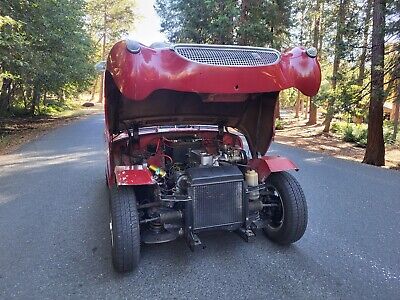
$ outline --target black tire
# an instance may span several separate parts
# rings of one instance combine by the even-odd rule
[[[136,202],[135,191],[130,187],[123,187],[113,187],[110,191],[110,226],[112,250],[112,260],[114,268],[118,272],[123,273],[131,271],[138,266],[140,258],[140,236],[139,219]]]
[[[273,197],[275,197],[275,203],[279,203],[280,208],[277,208],[268,225],[263,230],[267,237],[271,240],[282,245],[287,245],[298,241],[303,235],[306,229],[308,220],[308,214],[307,205],[304,193],[298,181],[290,174],[286,172],[279,172],[277,173],[272,173],[266,180],[267,189],[276,191],[274,196],[270,197],[267,202],[273,203]]]

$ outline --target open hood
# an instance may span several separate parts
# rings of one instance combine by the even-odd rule
[[[274,134],[274,109],[280,90],[294,86],[309,96],[315,95],[320,85],[321,76],[318,61],[302,48],[295,48],[281,55],[274,49],[231,46],[189,45],[177,45],[153,49],[137,43],[120,42],[114,46],[108,58],[104,89],[105,101],[106,124],[109,134],[115,134],[126,129],[127,124],[140,127],[163,125],[198,124],[222,125],[236,128],[246,136],[251,152],[264,154],[268,149]]]

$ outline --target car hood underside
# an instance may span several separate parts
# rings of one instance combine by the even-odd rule
[[[265,154],[268,149],[274,134],[274,109],[279,92],[248,94],[217,95],[213,94],[201,94],[190,92],[181,92],[169,90],[157,90],[142,101],[133,101],[124,97],[114,88],[114,95],[107,95],[120,100],[111,102],[106,108],[108,117],[107,124],[112,133],[118,133],[133,125],[140,127],[170,125],[182,125],[186,124],[195,125],[221,125],[237,129],[244,134],[248,142],[250,150],[253,155],[257,153]]]

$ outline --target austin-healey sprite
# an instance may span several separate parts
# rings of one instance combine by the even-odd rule
[[[266,155],[275,131],[275,108],[280,90],[295,88],[308,96],[314,96],[320,87],[321,73],[315,48],[296,47],[283,52],[268,48],[237,46],[157,43],[148,47],[133,40],[127,40],[116,43],[110,52],[106,65],[104,85],[105,111],[105,131],[107,146],[106,180],[110,191],[110,224],[113,264],[117,272],[129,272],[139,264],[141,244],[153,244],[169,242],[179,238],[184,238],[192,251],[202,244],[200,237],[204,231],[217,230],[235,231],[247,241],[252,241],[259,229],[272,241],[285,246],[298,241],[306,230],[308,214],[305,194],[290,170],[298,170],[296,164],[285,157]]]

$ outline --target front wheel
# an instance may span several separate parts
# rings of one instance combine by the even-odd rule
[[[286,172],[273,173],[266,179],[266,189],[262,192],[261,197],[263,203],[267,204],[260,213],[260,217],[266,224],[263,230],[267,237],[271,240],[282,245],[287,245],[298,241],[303,235],[307,227],[308,215],[306,200],[303,190],[297,180],[290,174]]]
[[[115,270],[120,273],[132,271],[138,265],[140,258],[140,236],[139,219],[136,202],[135,191],[130,187],[120,187],[113,187],[110,191],[110,228],[112,252],[112,259]]]

